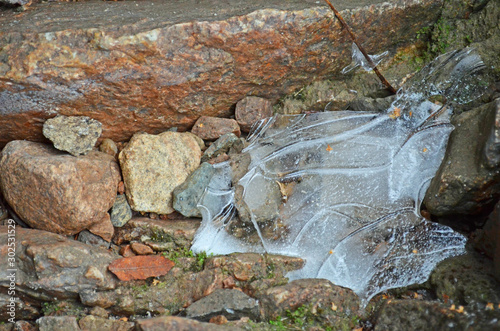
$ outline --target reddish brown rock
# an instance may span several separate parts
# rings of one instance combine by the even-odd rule
[[[197,120],[192,129],[192,133],[205,140],[215,140],[227,133],[232,133],[239,137],[241,134],[240,128],[237,122],[233,119],[202,116]]]
[[[34,228],[62,234],[72,235],[86,229],[109,241],[113,233],[113,228],[107,212],[115,201],[117,184],[120,178],[118,166],[113,157],[103,153],[93,151],[85,156],[75,157],[59,151],[48,145],[26,141],[12,141],[2,151],[0,159],[0,185],[7,202],[24,221]]]
[[[154,255],[150,256],[135,256],[123,258],[115,260],[109,265],[108,269],[118,277],[121,281],[138,280],[143,280],[152,277],[162,276],[168,273],[174,265],[174,262],[160,255]]]
[[[154,253],[153,249],[149,246],[139,243],[135,242],[130,245],[130,246],[133,252],[138,255],[149,255],[154,254]]]
[[[125,245],[120,248],[119,253],[121,255],[124,257],[136,256],[135,255],[135,254],[132,250],[131,245]]]
[[[9,11],[0,12],[0,125],[0,146],[15,139],[42,140],[42,122],[56,114],[90,116],[103,124],[103,138],[110,138],[117,142],[127,140],[136,132],[158,133],[175,126],[181,131],[190,128],[200,115],[227,117],[235,103],[250,94],[274,100],[317,79],[330,78],[351,62],[351,39],[322,1],[286,0],[259,0],[203,1],[187,0],[183,1],[156,1],[137,7],[135,2],[126,1],[120,2],[81,1],[68,3],[36,3],[25,12],[14,15]],[[396,55],[396,49],[411,44],[417,31],[435,21],[439,14],[442,0],[380,0],[370,1],[336,1],[337,7],[369,53],[376,54],[386,50]]]
[[[249,96],[239,101],[236,106],[235,115],[237,121],[240,127],[243,132],[249,132],[254,124],[258,121],[265,118],[273,116],[273,111],[271,102],[269,100],[259,97]]]

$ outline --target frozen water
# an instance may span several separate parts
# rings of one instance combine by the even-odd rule
[[[373,68],[364,56],[358,47],[354,42],[352,45],[352,61],[350,65],[344,68],[341,72],[345,74],[361,66],[365,71],[369,71],[373,70]],[[388,54],[388,50],[384,52],[376,55],[368,55],[376,67]]]
[[[470,48],[462,51],[443,55],[419,74],[401,90],[391,108],[382,113],[342,111],[293,116],[278,115],[258,123],[249,139],[249,145],[240,156],[240,169],[227,162],[216,165],[216,172],[200,202],[203,218],[202,225],[196,234],[192,249],[219,254],[238,252],[262,252],[298,256],[306,260],[305,268],[288,274],[291,279],[306,278],[326,278],[336,284],[353,289],[367,303],[370,298],[384,290],[425,281],[436,264],[445,258],[463,253],[466,239],[446,226],[427,221],[420,215],[419,208],[428,185],[441,163],[452,126],[449,121],[451,101],[464,102],[457,90],[467,86],[471,91],[477,88],[466,83],[483,67],[480,59]],[[428,97],[441,93],[450,103],[440,104],[429,102]],[[480,96],[478,92],[467,94],[471,99]],[[246,161],[248,168],[245,172],[241,170]]]

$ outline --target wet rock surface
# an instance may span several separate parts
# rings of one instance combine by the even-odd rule
[[[46,120],[43,126],[43,135],[53,142],[55,148],[59,150],[66,151],[75,156],[87,154],[95,145],[102,132],[102,123],[85,116],[73,116],[69,117],[65,116],[56,116],[56,117]]]
[[[252,1],[232,0],[228,2],[183,0],[179,1],[118,2],[83,1],[70,3],[36,3],[15,18],[9,11],[0,12],[0,30],[3,44],[0,67],[0,131],[4,133],[0,139],[0,146],[14,139],[42,140],[41,122],[55,114],[89,116],[103,124],[103,137],[119,141],[128,140],[136,132],[158,133],[175,126],[182,130],[189,129],[200,116],[228,117],[232,106],[249,94],[275,100],[313,80],[332,77],[350,62],[350,40],[324,3],[313,1]],[[357,0],[336,2],[353,31],[371,31],[360,38],[366,48],[374,53],[412,43],[411,38],[421,27],[436,21],[442,1],[438,0],[419,1],[407,0],[390,2]]]
[[[456,116],[452,121],[455,128],[450,137],[446,155],[437,174],[433,179],[425,197],[424,204],[432,215],[445,216],[456,214],[479,214],[483,208],[498,199],[500,188],[500,178],[497,167],[492,169],[487,163],[486,159],[492,159],[499,156],[493,156],[491,148],[486,157],[485,153],[486,147],[492,133],[494,135],[496,114],[500,111],[498,100]]]
[[[120,176],[118,166],[113,158],[103,153],[97,152],[91,152],[85,156],[75,157],[59,151],[48,145],[26,141],[12,141],[2,151],[0,162],[0,179],[4,197],[21,219],[32,227],[62,234],[75,234],[85,229],[89,230],[107,240],[111,239],[113,229],[107,212],[113,204],[116,196],[116,190]]]
[[[273,111],[272,104],[269,100],[262,98],[250,96],[239,101],[236,105],[235,113],[235,117],[243,132],[249,132],[254,124],[260,120],[269,117],[273,116]]]
[[[126,189],[126,195],[132,209],[138,211],[162,214],[168,214],[173,212],[172,203],[172,191],[180,184],[200,165],[201,153],[199,144],[191,134],[172,132],[165,132],[158,135],[153,135],[142,133],[136,134],[119,154],[119,158]]]

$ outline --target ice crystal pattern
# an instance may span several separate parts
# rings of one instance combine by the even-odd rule
[[[477,74],[484,68],[480,58],[471,48],[443,55],[421,71],[398,92],[397,100],[383,113],[342,111],[293,116],[278,115],[258,123],[249,139],[249,145],[242,153],[251,160],[247,171],[241,178],[234,178],[229,162],[216,164],[216,172],[199,203],[203,216],[202,225],[196,234],[192,249],[217,254],[226,254],[234,252],[264,252],[302,257],[306,262],[302,269],[288,274],[291,279],[308,278],[326,278],[335,284],[350,288],[362,298],[364,305],[376,294],[390,288],[400,287],[425,281],[437,263],[446,258],[464,253],[466,238],[446,226],[428,221],[420,215],[419,207],[429,184],[439,167],[444,155],[449,135],[453,129],[449,120],[452,103],[470,101],[480,95],[480,90],[467,82],[477,83]],[[272,205],[271,192],[281,192],[277,215],[270,219],[262,219],[263,210]],[[443,95],[447,101],[444,105],[428,101],[432,95]],[[238,204],[250,212],[249,221],[237,220],[242,208]],[[466,90],[469,101],[460,96],[460,90]],[[239,202],[234,187],[241,187]]]

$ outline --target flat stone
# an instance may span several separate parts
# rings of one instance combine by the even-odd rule
[[[72,331],[79,330],[77,320],[75,316],[45,316],[38,319],[37,322],[40,331]]]
[[[149,255],[154,254],[154,252],[152,248],[144,244],[143,244],[135,242],[130,245],[130,246],[133,252],[138,255]]]
[[[191,304],[186,310],[186,317],[207,322],[212,318],[221,315],[226,317],[226,320],[237,320],[243,317],[247,316],[254,320],[260,320],[259,304],[256,300],[238,290],[224,289],[218,289],[211,294]]]
[[[200,210],[197,207],[199,201],[215,172],[214,167],[208,163],[205,162],[189,176],[186,181],[174,189],[173,194],[173,208],[184,216],[189,217],[202,217]]]
[[[0,147],[15,139],[43,140],[41,122],[57,114],[90,116],[103,124],[103,138],[110,138],[117,142],[128,140],[135,133],[141,131],[157,134],[170,127],[178,127],[180,132],[189,129],[199,116],[229,117],[233,106],[247,95],[265,97],[273,102],[315,80],[330,78],[351,62],[351,41],[328,7],[321,1],[286,0],[168,1],[152,1],[146,3],[139,1],[107,2],[91,1],[36,3],[20,15],[12,15],[11,11],[0,11],[0,133]],[[443,0],[352,0],[336,1],[335,5],[371,55],[387,50],[392,54],[413,43],[417,31],[437,20]]]
[[[33,319],[32,306],[40,306],[42,302],[47,302],[55,299],[64,300],[77,300],[80,292],[86,289],[92,289],[96,291],[107,291],[116,287],[115,278],[107,269],[108,265],[119,257],[104,248],[88,245],[65,237],[61,235],[39,230],[16,227],[16,256],[15,260],[16,276],[16,293],[22,293],[21,305],[17,305],[16,318],[28,317]],[[7,226],[0,226],[0,242],[7,243],[8,231]],[[0,268],[0,279],[7,279],[9,272],[7,268]],[[3,261],[7,261],[7,250],[0,250],[0,257]],[[2,312],[6,311],[6,301],[0,300],[0,308]],[[28,302],[29,306],[24,306],[23,302]],[[1,285],[5,289],[5,283]]]
[[[451,120],[456,129],[451,133],[446,153],[440,168],[433,179],[425,196],[424,203],[430,213],[437,216],[462,215],[471,215],[481,213],[484,207],[494,202],[500,195],[500,175],[499,168],[492,168],[485,163],[484,151],[488,141],[495,130],[495,119],[499,104],[495,101],[461,114]],[[493,155],[488,158],[493,163]]]
[[[106,248],[106,249],[110,247],[110,243],[99,236],[93,234],[89,231],[87,230],[83,230],[78,234],[78,238],[77,240],[85,244],[89,245],[98,246]]]
[[[172,203],[172,192],[178,185],[182,184],[191,173],[199,166],[201,157],[201,150],[197,141],[191,134],[174,132],[165,132],[158,135],[153,135],[142,133],[135,134],[126,147],[120,152],[119,157],[123,177],[125,184],[127,198],[131,208],[136,211],[145,212],[153,212],[159,214],[169,214],[173,212]]]
[[[82,318],[77,322],[81,330],[87,330],[92,331],[90,330],[109,331],[128,331],[134,329],[134,323],[125,321],[109,319],[101,317],[89,315]]]
[[[122,227],[132,218],[133,214],[129,204],[124,194],[118,194],[112,208],[110,217],[112,222],[113,226],[118,227]]]
[[[160,316],[162,317],[149,318],[151,319],[138,320],[136,323],[136,327],[138,331],[157,331],[161,330],[170,331],[176,331],[180,330],[187,331],[208,331],[229,330],[233,329],[229,327],[200,322],[193,320],[185,318],[173,316]]]
[[[200,224],[200,219],[176,220],[154,220],[144,217],[133,217],[123,228],[117,228],[113,240],[118,245],[136,240],[146,242],[152,241],[158,243],[171,243],[171,248],[180,247],[189,247]]]
[[[254,124],[260,120],[272,116],[273,112],[272,103],[268,100],[264,98],[249,96],[239,101],[236,105],[235,113],[235,117],[240,127],[243,132],[249,132]]]
[[[205,140],[215,140],[228,133],[232,133],[239,137],[241,133],[240,128],[238,124],[234,119],[213,117],[205,116],[201,116],[195,123],[191,131],[194,134]]]
[[[59,115],[57,116],[46,120],[43,126],[43,135],[53,142],[55,148],[59,150],[66,151],[75,156],[87,154],[95,145],[102,132],[102,125],[101,123],[86,116],[70,116],[70,117]]]
[[[12,141],[2,151],[0,161],[0,181],[5,199],[24,222],[35,228],[62,234],[71,235],[87,229],[107,240],[111,239],[113,228],[107,212],[113,204],[116,196],[116,189],[120,177],[118,165],[112,157],[106,154],[93,151],[84,156],[75,157],[59,151],[50,146],[38,143],[26,141]]]

